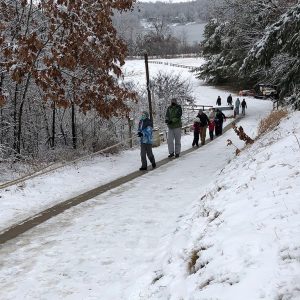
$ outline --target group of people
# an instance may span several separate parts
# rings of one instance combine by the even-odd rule
[[[205,114],[203,110],[200,109],[194,121],[193,127],[194,137],[192,147],[199,147],[199,138],[202,145],[205,145],[207,127],[209,131],[210,140],[213,140],[214,136],[221,136],[223,128],[223,122],[226,121],[226,117],[219,108],[211,108],[208,115]],[[181,119],[182,115],[182,108],[177,102],[176,98],[171,98],[171,104],[167,109],[165,118],[165,122],[168,127],[168,135],[167,142],[168,144],[169,158],[178,158],[181,151],[181,133],[182,123]],[[140,169],[142,171],[147,170],[147,156],[152,166],[153,170],[156,166],[155,159],[152,150],[152,145],[153,141],[152,134],[153,124],[149,117],[149,113],[147,111],[143,111],[138,126],[138,135],[140,138],[141,150],[140,152],[142,165]],[[234,116],[239,115],[239,108],[242,107],[242,114],[245,115],[245,109],[248,107],[244,98],[241,104],[239,98],[235,101]],[[232,106],[232,97],[230,93],[227,99],[227,104]],[[217,105],[221,107],[221,97],[218,95]]]
[[[216,137],[222,134],[223,126],[223,122],[226,121],[226,117],[222,112],[220,109],[217,109],[211,108],[208,116],[200,109],[194,121],[193,128],[194,133],[194,137],[192,145],[192,147],[197,146],[195,147],[199,147],[199,137],[200,135],[201,145],[205,145],[207,127],[209,131],[210,140],[213,140],[214,136],[214,132]]]
[[[247,104],[244,98],[241,103],[238,97],[236,101],[235,100],[234,111],[234,117],[235,117],[240,114],[239,113],[240,106],[242,109],[242,115],[245,115],[245,111],[247,107]],[[233,106],[233,99],[231,94],[229,94],[229,96],[227,98],[227,105],[229,106]],[[221,106],[222,100],[220,96],[218,96],[216,101],[216,105],[219,106]]]
[[[242,115],[245,116],[245,111],[247,107],[247,104],[244,98],[241,103],[238,97],[236,101],[235,100],[234,116],[235,118],[238,114],[239,116],[239,109],[241,106],[242,110]]]

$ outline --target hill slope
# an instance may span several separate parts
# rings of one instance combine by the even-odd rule
[[[195,202],[191,214],[186,215],[178,226],[180,229],[175,235],[169,251],[165,254],[158,279],[145,294],[145,299],[213,299],[231,300],[278,299],[300,299],[300,143],[300,112],[291,115],[272,131],[259,139],[252,147],[247,148],[225,168],[212,184],[208,186],[204,195],[199,195],[199,200]]]

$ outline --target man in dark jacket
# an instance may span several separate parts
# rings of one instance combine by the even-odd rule
[[[246,116],[245,115],[245,109],[247,108],[247,104],[244,98],[243,101],[241,103],[242,111],[242,115]]]
[[[221,98],[219,95],[216,102],[216,105],[221,106]]]
[[[222,112],[222,111],[218,109],[216,110],[215,121],[215,134],[216,136],[220,136],[222,133],[223,122],[226,121],[226,117]]]
[[[207,127],[209,123],[209,119],[207,115],[200,109],[197,116],[200,120],[200,135],[201,145],[205,145],[205,143]]]
[[[231,93],[227,98],[227,104],[231,106],[232,104],[233,99],[232,98]]]
[[[171,100],[171,104],[168,108],[166,114],[165,121],[168,126],[168,142],[169,158],[174,157],[179,157],[181,149],[181,130],[182,124],[181,120],[182,114],[182,110],[181,106],[177,103],[177,99],[176,98],[172,98]],[[175,147],[174,144],[174,139],[175,141]]]

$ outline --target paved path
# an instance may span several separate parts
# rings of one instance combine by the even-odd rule
[[[53,206],[39,213],[16,224],[5,230],[0,233],[0,244],[4,244],[8,241],[13,239],[27,231],[58,215],[62,213],[68,209],[91,199],[97,196],[115,188],[123,184],[131,181],[149,172],[136,171],[127,175],[117,179],[111,182],[100,186],[84,193]],[[174,160],[167,158],[157,162],[157,168],[168,163]],[[186,150],[181,153],[181,157],[193,151],[197,151],[197,148],[191,148]],[[231,122],[222,130],[225,132],[231,128]],[[208,144],[211,140],[207,139],[206,144]]]

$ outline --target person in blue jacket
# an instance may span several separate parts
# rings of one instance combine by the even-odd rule
[[[140,152],[142,165],[140,169],[142,171],[148,170],[147,169],[147,160],[146,156],[147,156],[152,165],[153,170],[156,166],[155,159],[152,150],[153,136],[152,138],[153,125],[152,121],[149,118],[149,114],[147,111],[143,111],[139,122],[138,131],[138,135],[140,138],[141,151]]]

